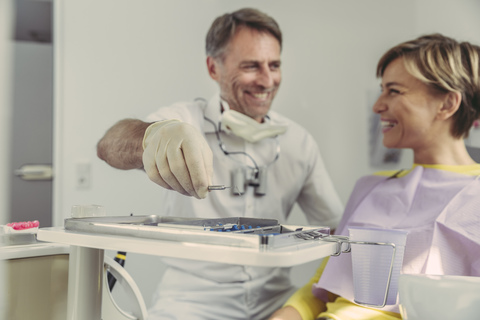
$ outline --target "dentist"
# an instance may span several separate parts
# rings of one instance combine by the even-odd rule
[[[281,223],[285,223],[295,203],[298,203],[310,224],[336,227],[344,209],[326,170],[315,140],[303,127],[270,109],[281,82],[281,64],[282,34],[276,20],[255,9],[246,8],[220,16],[213,22],[206,38],[207,67],[210,77],[218,83],[220,92],[209,100],[197,99],[160,108],[144,121],[133,119],[122,120],[108,130],[97,146],[98,157],[113,167],[123,169],[144,169],[150,179],[160,186],[156,200],[164,215],[209,218],[248,217],[276,219]],[[169,266],[156,292],[149,319],[267,319],[272,312],[280,307],[295,289],[289,281],[289,268],[263,268],[202,262],[165,258],[164,262]],[[207,187],[213,184],[232,186],[231,190],[209,192]]]

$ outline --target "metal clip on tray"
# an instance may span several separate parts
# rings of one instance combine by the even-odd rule
[[[209,219],[199,218],[163,216],[150,215],[148,216],[112,216],[65,219],[65,229],[71,231],[143,238],[161,240],[199,243],[216,245],[254,248],[261,251],[291,246],[304,246],[330,235],[330,227],[299,226],[279,224],[277,219],[266,219],[239,217]]]

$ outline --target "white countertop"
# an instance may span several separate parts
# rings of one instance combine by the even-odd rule
[[[70,250],[70,246],[64,244],[45,242],[37,242],[37,243],[17,245],[5,246],[0,246],[0,260],[15,259],[32,257],[53,255],[62,254],[69,254]]]

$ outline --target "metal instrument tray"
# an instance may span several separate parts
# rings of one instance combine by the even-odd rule
[[[212,219],[149,215],[147,216],[112,216],[65,219],[65,229],[76,232],[135,237],[156,240],[161,240],[198,243],[249,248],[255,248],[259,250],[263,250],[302,245],[321,239],[330,235],[330,227],[299,226],[279,224],[277,219],[265,219],[241,217],[222,218]]]

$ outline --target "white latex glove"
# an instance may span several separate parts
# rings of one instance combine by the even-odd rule
[[[199,199],[207,197],[208,191],[208,187],[211,183],[213,172],[213,158],[211,150],[201,133],[192,125],[175,120],[167,120],[151,124],[145,131],[143,142],[143,162],[144,168],[148,176],[152,181],[165,188],[174,190],[184,195],[193,196]]]

